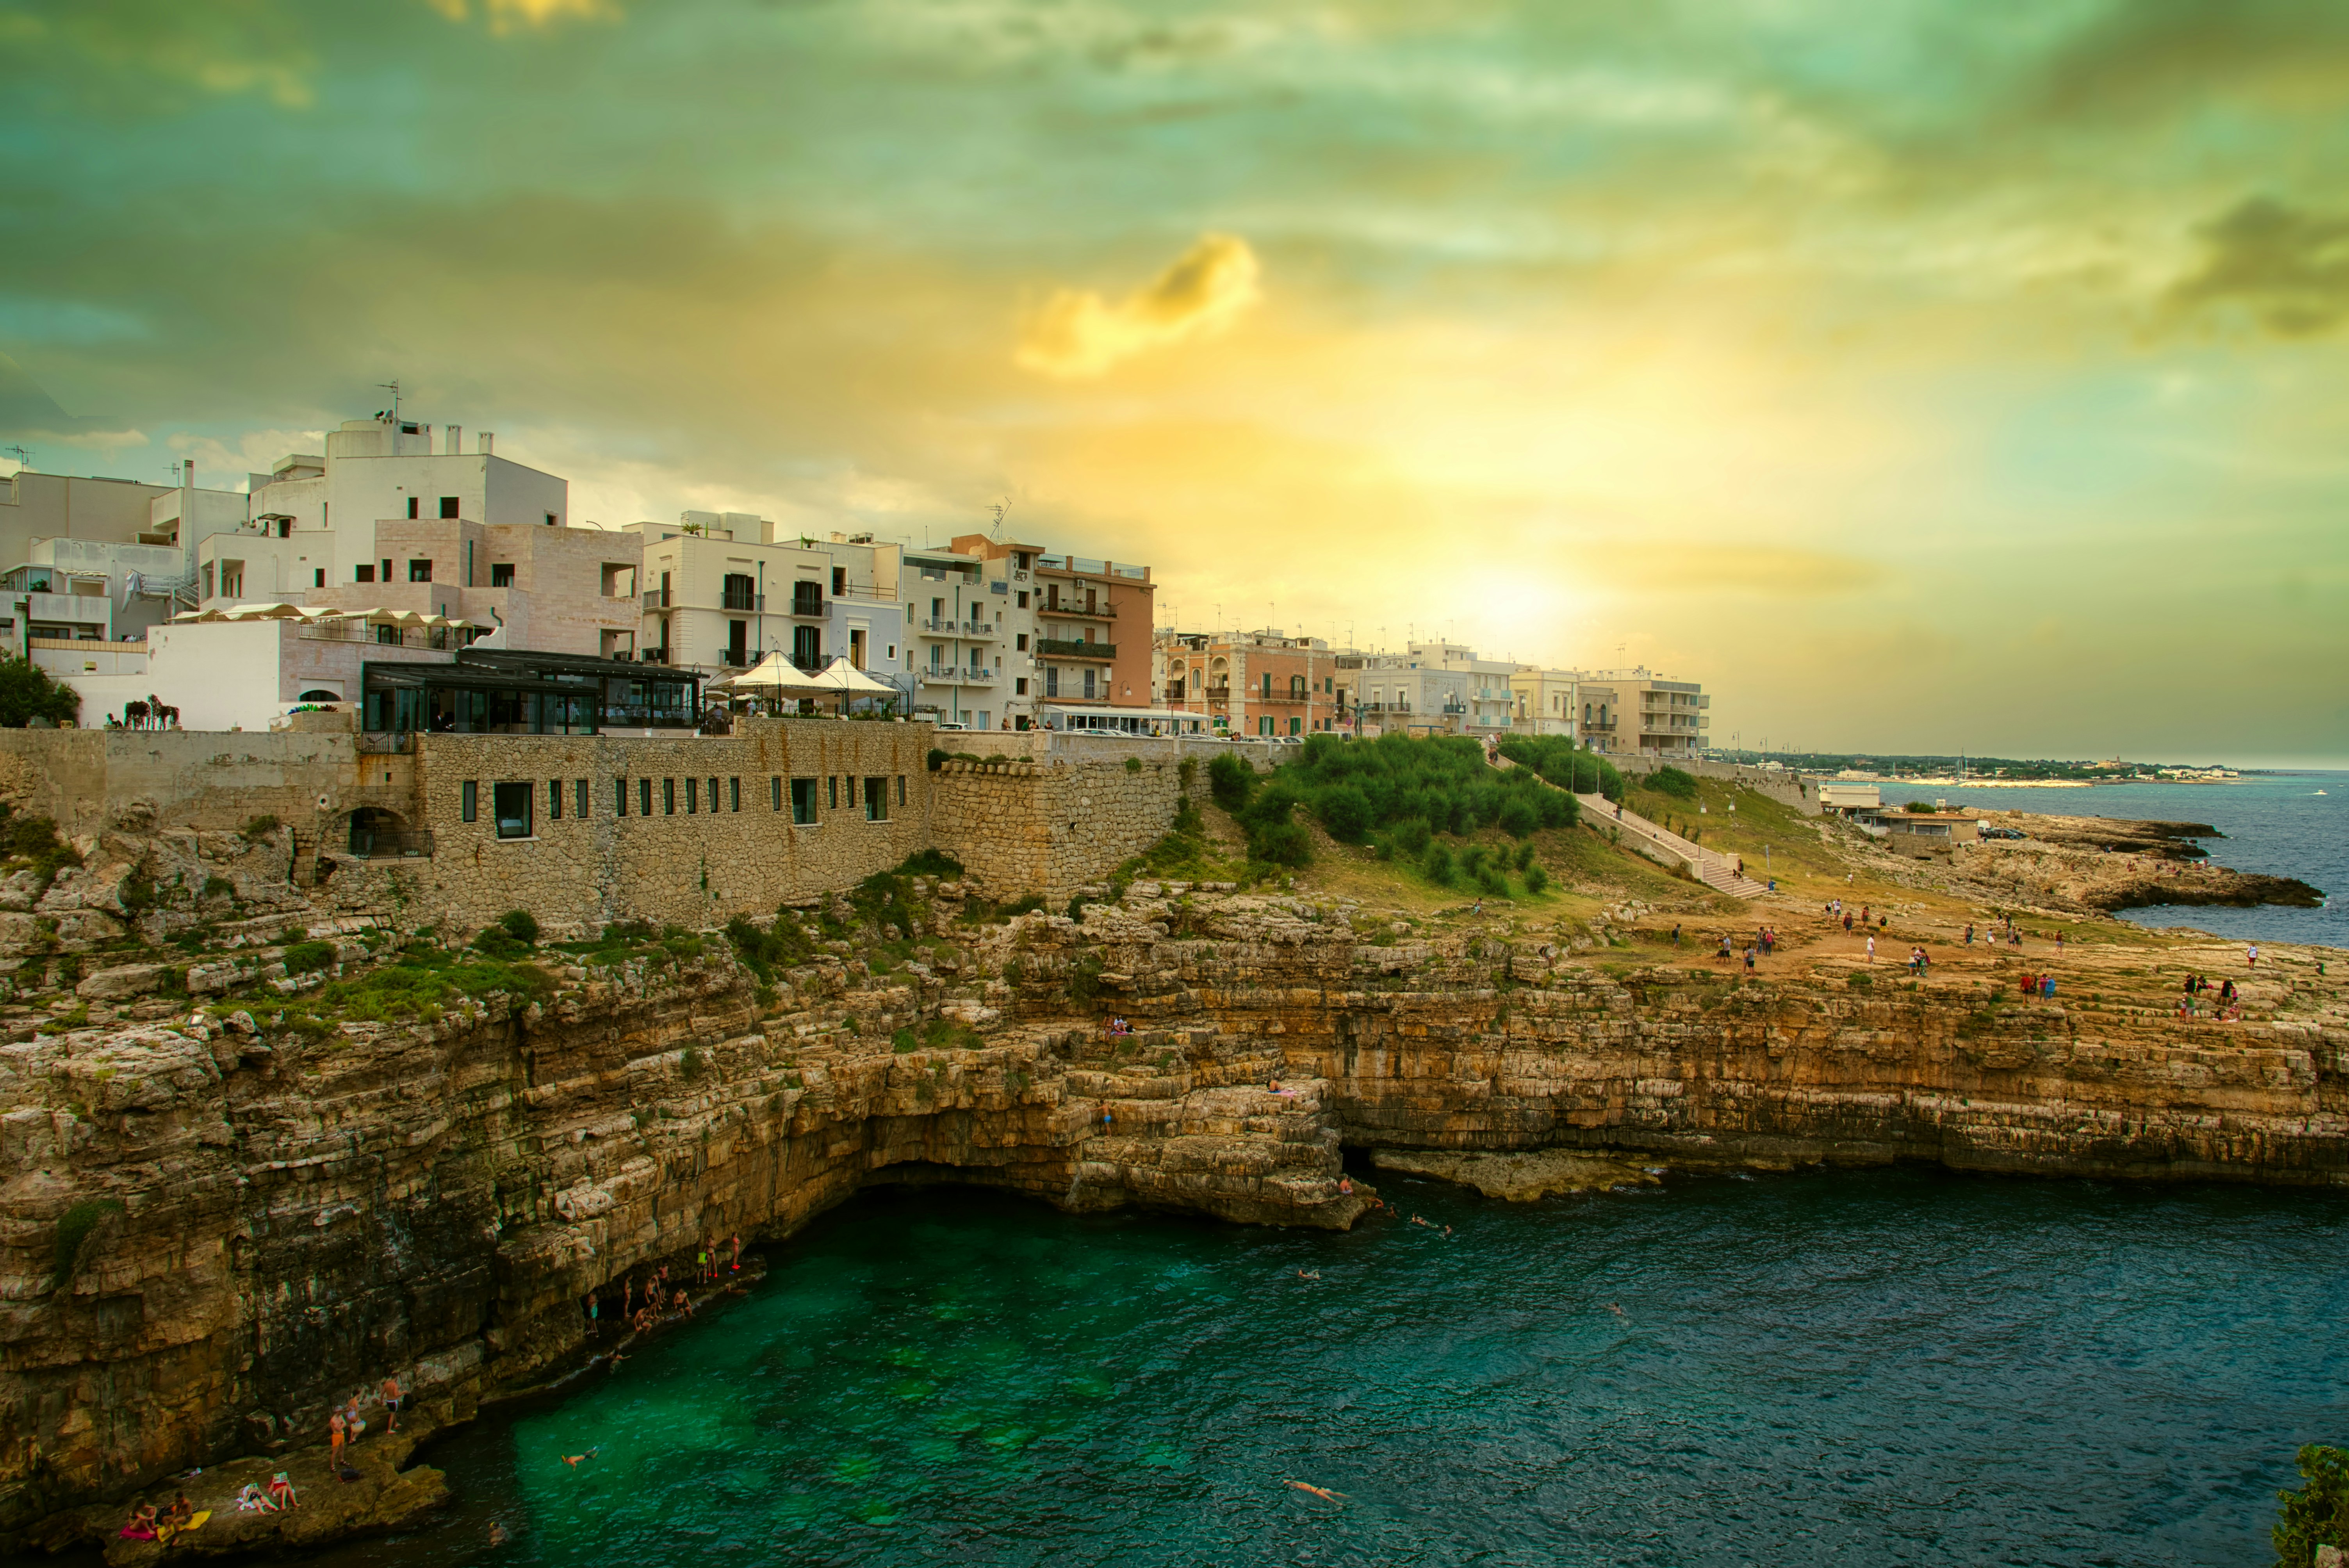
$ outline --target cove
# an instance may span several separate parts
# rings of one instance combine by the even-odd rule
[[[560,1399],[487,1420],[432,1448],[460,1501],[427,1529],[326,1553],[331,1564],[647,1563],[743,1560],[823,1563],[1924,1563],[2267,1564],[2269,1526],[2296,1446],[2349,1432],[2343,1344],[2349,1199],[2333,1193],[1980,1178],[1907,1169],[1669,1179],[1661,1186],[1506,1205],[1445,1184],[1382,1174],[1381,1191],[1455,1235],[1376,1217],[1346,1233],[1226,1226],[1132,1211],[1082,1216],[957,1187],[868,1191],[770,1251],[771,1273],[752,1295],[657,1336]],[[1284,1486],[1293,1477],[1350,1494],[1336,1506]],[[493,1553],[492,1518],[516,1534]]]

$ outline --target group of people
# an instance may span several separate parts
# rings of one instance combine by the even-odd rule
[[[644,1335],[668,1318],[694,1315],[695,1305],[680,1279],[673,1278],[669,1264],[661,1264],[649,1272],[641,1288],[642,1305],[638,1304],[639,1285],[633,1273],[624,1279],[620,1320],[632,1332]],[[741,1243],[739,1233],[701,1243],[695,1251],[698,1283],[707,1285],[740,1274]],[[592,1292],[583,1304],[593,1332],[600,1321],[601,1294]]]
[[[2241,1016],[2240,998],[2233,981],[2230,978],[2220,985],[2212,1016],[2222,1020],[2239,1021]],[[2199,1016],[2199,1003],[2201,994],[2209,990],[2209,982],[2198,974],[2189,974],[2184,982],[2179,1011],[2179,1017],[2191,1018]]]
[[[125,1540],[167,1542],[181,1530],[194,1528],[209,1517],[209,1511],[198,1511],[184,1491],[180,1491],[170,1505],[159,1510],[153,1503],[135,1507],[119,1534]]]
[[[299,1507],[298,1494],[286,1471],[281,1470],[274,1473],[265,1490],[257,1482],[247,1482],[241,1490],[236,1500],[237,1510],[247,1512],[274,1512]]]
[[[360,1410],[365,1394],[356,1393],[330,1414],[328,1424],[329,1468],[345,1480],[356,1479],[356,1472],[345,1474],[347,1448],[357,1443],[368,1426]],[[398,1418],[406,1396],[396,1376],[386,1376],[377,1392],[386,1412],[386,1433],[398,1431]]]

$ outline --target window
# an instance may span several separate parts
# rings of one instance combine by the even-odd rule
[[[715,776],[708,779],[708,810],[712,814],[717,814],[720,809],[719,781]]]
[[[858,804],[857,781],[855,776],[848,776],[847,780],[847,803],[853,809]]]
[[[676,781],[673,778],[663,779],[663,805],[664,814],[672,815],[676,814],[677,804],[676,794]]]
[[[1299,717],[1292,716],[1288,719],[1288,734],[1296,735],[1301,732],[1301,721]]]
[[[648,778],[640,778],[637,782],[639,815],[647,817],[653,814],[652,806],[652,780]]]
[[[359,564],[355,569],[355,581],[358,583],[371,583],[375,581],[376,570],[372,564]]]
[[[728,622],[728,640],[724,654],[725,664],[738,667],[748,667],[748,634],[747,622],[736,618]]]
[[[1029,634],[1015,634],[1015,647],[1017,651],[1025,652],[1029,650]]]
[[[1030,595],[1028,592],[1022,591],[1017,594],[1017,606],[1023,609],[1030,607]]]
[[[585,820],[590,814],[590,783],[588,779],[581,779],[574,781],[574,816]]]
[[[433,562],[429,560],[412,560],[408,562],[408,580],[411,583],[431,583]]]
[[[1015,677],[1015,694],[1020,696],[1028,695],[1029,681],[1027,677]]]
[[[729,779],[729,808],[730,811],[738,812],[741,811],[741,783],[739,777]]]
[[[845,568],[836,566],[832,569],[831,577],[831,592],[835,598],[843,595],[847,593],[847,572]]]
[[[781,776],[772,776],[771,779],[771,810],[779,811],[781,810],[782,782]]]
[[[1060,669],[1056,666],[1048,666],[1044,673],[1045,686],[1043,695],[1047,697],[1057,697],[1060,694]]]
[[[525,782],[501,782],[493,785],[493,810],[496,825],[496,835],[500,840],[525,839],[532,836],[533,787]]]
[[[443,519],[457,519],[460,515],[460,498],[453,496],[441,496],[440,500],[440,516]]]
[[[388,559],[385,559],[380,562],[380,581],[385,583],[390,583],[393,580],[393,562]]]
[[[1268,716],[1258,718],[1258,734],[1270,737],[1274,732],[1274,719]]]
[[[839,776],[827,776],[826,780],[827,810],[837,810],[839,806]]]
[[[558,525],[558,514],[552,512],[545,512],[543,516],[545,525],[551,527]]]
[[[624,777],[615,777],[614,815],[618,818],[626,818],[628,813],[628,797],[627,779]]]
[[[475,542],[468,539],[464,543],[462,570],[460,580],[462,585],[469,587],[476,584],[475,560]]]
[[[792,779],[791,785],[792,819],[794,825],[813,825],[817,820],[817,781],[813,777]]]
[[[1088,700],[1093,699],[1097,696],[1096,685],[1096,670],[1091,667],[1083,669],[1083,696]]]
[[[721,608],[731,611],[752,611],[758,609],[755,580],[750,574],[730,573],[723,575],[721,584]]]
[[[412,496],[408,499],[407,509],[407,517],[412,520],[419,517],[419,498]]]
[[[686,812],[689,815],[698,813],[699,791],[699,781],[698,778],[688,777],[686,780]]]
[[[886,778],[875,777],[864,779],[864,794],[866,818],[868,821],[881,822],[888,820],[888,781]]]
[[[1268,698],[1273,696],[1272,678],[1271,673],[1268,672],[1261,676],[1261,696]]]
[[[511,562],[492,562],[491,568],[491,579],[490,585],[493,588],[509,588],[512,586],[514,578],[514,564]]]
[[[815,626],[794,626],[792,630],[792,663],[802,670],[816,670],[822,668],[822,628]]]
[[[460,785],[460,820],[465,822],[474,822],[478,818],[478,782],[473,780],[465,780]]]
[[[905,805],[906,800],[906,780],[905,776],[901,775],[895,777],[896,803],[901,807]]]
[[[549,780],[549,820],[558,820],[562,819],[564,800],[564,781],[560,779]]]

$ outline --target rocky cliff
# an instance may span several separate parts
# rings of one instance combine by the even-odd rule
[[[1623,913],[1566,930],[1435,930],[1343,904],[1142,884],[1074,920],[1039,913],[990,920],[954,885],[918,884],[887,907],[784,913],[774,933],[643,939],[465,971],[447,953],[346,940],[305,975],[290,949],[95,985],[94,1018],[58,1014],[0,1048],[1,1531],[57,1545],[112,1521],[120,1499],[186,1466],[316,1443],[330,1405],[396,1371],[419,1392],[426,1420],[464,1419],[482,1396],[541,1379],[580,1352],[585,1298],[723,1235],[776,1239],[868,1182],[978,1181],[1077,1209],[1143,1202],[1254,1222],[1350,1225],[1366,1199],[1340,1186],[1345,1148],[1424,1155],[1559,1150],[1685,1166],[1926,1159],[1975,1171],[2349,1183],[2349,1021],[2312,964],[2285,954],[2240,1023],[2177,1019],[2158,978],[2117,967],[2087,996],[2020,1001],[1991,961],[1940,979],[1791,959],[1755,977],[1677,952]],[[432,1000],[428,980],[502,975],[489,993]],[[420,1507],[437,1489],[384,1477],[381,1491]],[[201,1006],[170,985],[230,986]]]

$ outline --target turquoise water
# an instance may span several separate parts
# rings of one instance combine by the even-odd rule
[[[2147,925],[2187,926],[2244,942],[2292,942],[2349,947],[2349,771],[2304,770],[2258,775],[2223,785],[2137,783],[2086,789],[1920,787],[1885,785],[1882,793],[1888,804],[1924,798],[1980,809],[2199,822],[2217,827],[2225,838],[2201,841],[2212,861],[2240,871],[2298,878],[2330,894],[2323,908],[2181,906],[2124,911],[2124,917]]]
[[[1215,1225],[1142,1213],[1076,1218],[1009,1198],[957,1190],[867,1193],[772,1252],[771,1275],[750,1296],[670,1331],[566,1398],[462,1433],[431,1450],[460,1492],[460,1507],[426,1532],[329,1553],[336,1564],[688,1563],[732,1558],[805,1563],[1945,1563],[2266,1564],[2274,1497],[2302,1441],[2348,1439],[2349,1197],[1969,1179],[1909,1171],[1671,1180],[1660,1188],[1507,1206],[1441,1183],[1388,1179],[1389,1194],[1456,1234],[1381,1220],[1340,1235]],[[1334,1504],[1284,1486],[1292,1477],[1349,1494]],[[494,1554],[484,1542],[493,1517],[516,1537]]]

